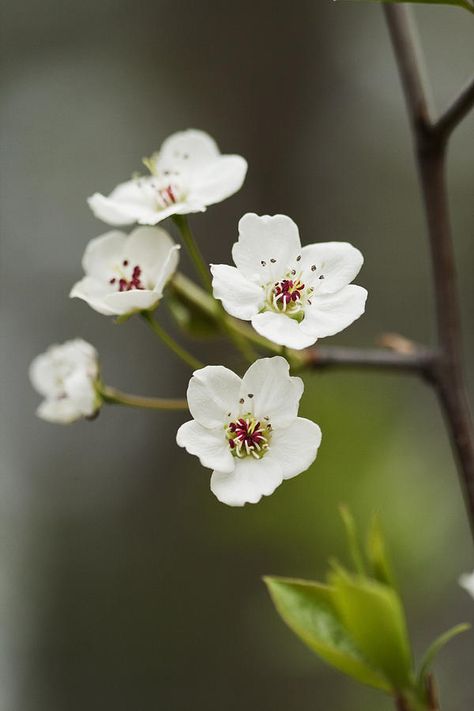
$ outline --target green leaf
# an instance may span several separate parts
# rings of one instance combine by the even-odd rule
[[[166,303],[172,315],[180,328],[186,333],[194,337],[209,337],[215,335],[219,332],[219,328],[215,319],[205,313],[194,305],[192,301],[186,299],[180,293],[168,291],[166,295]]]
[[[383,672],[394,688],[398,690],[408,688],[412,683],[412,659],[404,612],[400,598],[394,589],[382,583],[361,576],[348,579],[347,575],[341,576],[336,573],[330,576],[330,582],[334,588],[333,601],[339,618],[361,652],[371,666]]]
[[[339,507],[339,511],[344,525],[349,549],[353,563],[357,572],[361,575],[365,575],[365,568],[362,554],[360,549],[355,522],[353,517],[349,509],[346,505],[341,504]]]
[[[392,567],[388,556],[378,516],[374,515],[369,528],[366,545],[366,554],[370,564],[373,577],[380,582],[388,585],[391,587],[396,588]]]
[[[427,674],[435,658],[441,649],[452,639],[456,636],[470,629],[472,625],[465,623],[456,626],[450,629],[438,637],[430,646],[426,652],[422,660],[417,682],[420,687],[424,689]]]
[[[268,577],[264,579],[276,608],[283,619],[296,635],[325,662],[360,682],[385,691],[390,691],[390,686],[384,676],[369,664],[357,648],[341,622],[333,601],[334,592],[331,587],[308,581],[283,578]]]
[[[368,0],[374,2],[381,2],[408,3],[429,4],[440,5],[448,5],[460,7],[467,10],[472,13],[474,13],[474,3],[470,0]],[[360,2],[366,0],[351,0]]]

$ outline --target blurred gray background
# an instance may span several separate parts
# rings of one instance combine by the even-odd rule
[[[346,500],[364,525],[374,509],[381,513],[408,608],[416,653],[449,625],[474,619],[474,603],[457,585],[458,574],[474,566],[474,560],[450,449],[434,396],[422,383],[408,377],[331,373],[308,376],[303,411],[322,425],[325,441],[314,467],[256,506],[234,510],[219,504],[209,492],[208,473],[173,443],[182,415],[105,408],[97,420],[63,428],[41,422],[33,415],[39,400],[26,379],[30,360],[51,343],[82,335],[99,349],[106,382],[139,393],[181,396],[189,376],[137,318],[120,327],[66,295],[81,274],[80,258],[89,239],[108,230],[89,213],[85,200],[94,191],[107,192],[130,175],[169,133],[191,126],[213,134],[224,152],[239,152],[249,160],[249,176],[241,193],[191,220],[209,262],[228,262],[238,219],[246,211],[290,214],[300,227],[303,242],[348,239],[363,251],[367,261],[358,279],[370,292],[366,317],[329,342],[370,345],[382,331],[397,331],[419,341],[433,341],[432,296],[426,239],[401,92],[380,8],[375,4],[332,2],[328,0],[271,1],[63,0],[4,0],[1,10],[1,270],[0,709],[5,711],[256,710],[386,710],[391,702],[326,668],[290,634],[272,609],[259,576],[265,573],[322,577],[328,556],[344,550],[336,505]],[[473,375],[474,318],[473,117],[457,133],[452,145],[449,174],[470,383]],[[474,21],[462,10],[424,7],[417,11],[436,103],[442,107],[472,73]],[[446,709],[464,711],[474,706],[473,634],[453,642],[436,667]],[[201,343],[194,348],[206,361],[233,363],[223,344]],[[193,273],[183,256],[182,270]]]

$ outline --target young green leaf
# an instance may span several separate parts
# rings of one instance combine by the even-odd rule
[[[346,505],[340,504],[339,509],[340,515],[344,525],[349,549],[352,560],[356,571],[361,575],[365,575],[365,567],[357,535],[357,531],[354,519],[349,509]]]
[[[360,682],[385,691],[390,691],[390,685],[385,677],[367,661],[355,645],[340,619],[333,602],[334,591],[328,586],[308,581],[270,577],[264,579],[276,608],[283,619],[296,635],[325,662]]]
[[[339,618],[353,640],[370,665],[384,673],[394,689],[399,690],[410,687],[412,683],[412,659],[406,626],[404,611],[399,597],[395,590],[386,585],[364,577],[354,577],[350,578],[333,573],[329,579],[334,589],[332,598]]]
[[[472,0],[369,0],[375,2],[383,2],[387,3],[391,2],[396,3],[414,3],[423,4],[446,5],[456,6],[467,10],[472,13],[474,13],[474,5]],[[351,0],[360,2],[366,0]]]
[[[371,572],[374,578],[380,582],[388,585],[396,589],[395,581],[390,561],[387,552],[378,516],[374,515],[371,521],[367,537],[366,546],[366,554],[371,568]]]
[[[424,688],[426,677],[431,666],[435,658],[441,649],[452,639],[456,636],[470,629],[471,628],[470,624],[464,623],[465,624],[460,624],[450,629],[441,635],[430,645],[423,658],[421,664],[417,682],[420,688]]]

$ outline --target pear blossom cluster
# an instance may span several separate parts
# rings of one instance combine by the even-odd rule
[[[167,288],[174,280],[179,263],[180,246],[161,223],[170,218],[175,221],[190,213],[198,213],[236,193],[242,187],[247,171],[247,161],[239,155],[223,155],[210,135],[195,129],[175,133],[164,141],[159,151],[143,161],[148,172],[121,183],[107,195],[96,192],[87,201],[94,215],[113,228],[88,242],[82,260],[83,275],[72,287],[69,297],[86,302],[94,311],[121,321],[137,313],[149,317],[167,296]],[[241,377],[223,365],[208,365],[194,370],[187,391],[187,405],[192,418],[178,428],[176,443],[198,459],[203,467],[212,470],[210,488],[218,500],[233,507],[255,502],[273,493],[282,482],[307,470],[315,460],[322,437],[319,425],[297,414],[304,389],[303,380],[290,374],[290,362],[282,355],[257,358]],[[353,282],[364,263],[360,250],[346,242],[327,242],[302,245],[297,225],[286,215],[261,216],[248,212],[238,222],[238,239],[232,247],[233,265],[211,263],[212,295],[227,327],[245,320],[272,353],[283,347],[296,351],[313,346],[318,339],[332,336],[348,327],[364,313],[367,291]],[[95,348],[80,338],[52,346],[33,361],[29,372],[33,386],[44,399],[37,411],[39,418],[63,424],[95,416],[106,399]],[[130,234],[116,229],[132,225]]]

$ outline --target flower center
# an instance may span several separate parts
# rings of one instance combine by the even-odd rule
[[[269,283],[266,289],[266,309],[282,313],[297,320],[302,320],[304,317],[304,309],[307,303],[311,304],[310,299],[314,290],[312,287],[306,287],[299,276],[296,275],[296,270],[292,270],[281,281]]]
[[[116,270],[119,276],[114,276],[109,279],[109,284],[113,285],[120,292],[135,290],[144,290],[145,288],[141,280],[142,270],[140,266],[136,265],[129,269],[129,262],[126,258],[122,263],[120,268]],[[129,276],[126,272],[130,272]]]
[[[271,424],[264,425],[250,413],[230,423],[226,426],[226,434],[232,454],[238,458],[242,458],[248,456],[252,456],[256,459],[261,459],[268,450],[269,444],[271,437]]]
[[[155,186],[156,194],[155,196],[160,209],[164,209],[180,201],[181,197],[181,191],[179,186],[175,183],[169,183],[163,187]]]
[[[305,286],[299,279],[283,279],[282,281],[275,283],[273,291],[273,303],[274,307],[280,310],[286,310],[288,306],[301,300],[301,292],[304,290]]]

